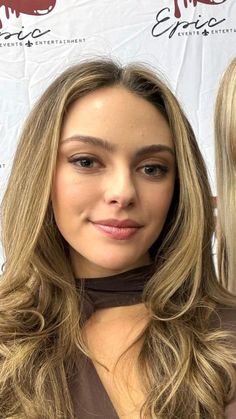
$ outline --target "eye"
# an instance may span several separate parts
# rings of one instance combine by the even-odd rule
[[[73,164],[79,168],[84,169],[91,169],[98,168],[100,165],[97,159],[94,158],[89,156],[74,156],[74,157],[69,159],[69,162]]]
[[[159,178],[164,177],[165,175],[168,171],[168,167],[163,165],[157,164],[148,164],[146,165],[141,167],[140,169],[143,174],[150,177]]]

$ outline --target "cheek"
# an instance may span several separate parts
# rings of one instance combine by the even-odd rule
[[[149,202],[149,206],[154,217],[157,217],[157,219],[163,218],[164,219],[167,215],[172,199],[174,191],[174,184],[170,183],[167,187],[161,188],[157,191],[153,192],[153,193],[150,197]]]
[[[65,218],[72,215],[75,211],[80,212],[90,207],[96,196],[98,192],[98,188],[95,182],[86,182],[86,179],[79,180],[77,176],[65,173],[62,171],[58,171],[54,179],[53,184],[51,198],[52,196],[52,204],[55,216],[61,217]]]

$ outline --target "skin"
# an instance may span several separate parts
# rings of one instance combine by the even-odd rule
[[[168,124],[159,111],[147,101],[121,87],[110,87],[96,90],[75,102],[68,111],[63,124],[57,164],[52,190],[52,203],[56,222],[61,233],[69,244],[72,264],[76,276],[89,277],[109,276],[150,263],[148,250],[160,234],[166,218],[173,194],[175,178],[175,166],[174,145]],[[140,225],[135,234],[125,240],[109,237],[95,227],[97,220],[112,219],[122,220],[131,219]],[[141,154],[141,148],[158,145],[160,150],[151,149]]]

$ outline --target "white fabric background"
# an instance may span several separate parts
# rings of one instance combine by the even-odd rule
[[[33,103],[51,81],[67,66],[86,58],[105,56],[117,59],[123,63],[134,61],[150,64],[162,74],[179,99],[193,126],[206,161],[214,194],[215,192],[213,130],[213,109],[216,92],[220,77],[230,61],[236,54],[236,0],[64,0],[0,1],[0,79],[0,201],[4,191],[22,124]],[[0,247],[0,264],[4,258]],[[8,3],[15,4],[13,9],[8,7]],[[155,27],[157,14],[160,23]]]

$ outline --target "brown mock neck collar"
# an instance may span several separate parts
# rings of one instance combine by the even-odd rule
[[[152,264],[137,268],[118,274],[106,277],[81,279],[77,279],[77,288],[84,294],[83,303],[83,311],[85,319],[88,319],[96,310],[104,308],[134,305],[142,302],[142,293],[145,285],[155,271],[155,266]]]

